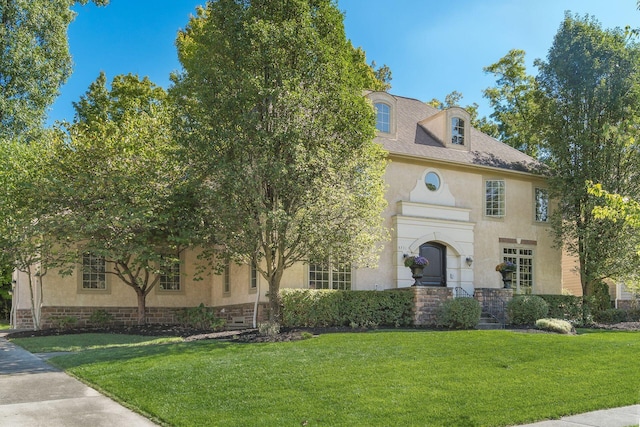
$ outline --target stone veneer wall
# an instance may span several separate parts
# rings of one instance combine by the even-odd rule
[[[486,299],[493,297],[497,297],[501,299],[506,303],[510,301],[513,297],[514,293],[514,289],[510,288],[476,288],[474,294],[474,298],[476,299],[483,305]]]
[[[633,299],[627,300],[618,299],[617,302],[617,307],[618,309],[627,310],[636,310],[636,309],[640,308],[640,303],[637,299]]]
[[[453,298],[453,289],[446,287],[415,286],[410,288],[414,291],[414,326],[432,326],[436,324],[436,313],[439,306],[447,300]]]
[[[137,307],[43,307],[41,317],[41,328],[46,329],[60,326],[60,322],[64,322],[66,318],[72,318],[76,320],[72,326],[77,327],[83,327],[92,326],[89,320],[92,314],[97,310],[102,310],[112,315],[112,324],[129,326],[137,324]],[[243,326],[248,327],[252,326],[254,303],[222,307],[215,307],[215,317],[226,319],[229,326]],[[146,307],[146,319],[148,324],[178,324],[176,313],[184,308],[166,307]],[[28,308],[16,311],[16,329],[33,329],[33,322],[31,312]],[[259,304],[258,309],[258,321],[266,320],[268,311],[268,304]],[[238,323],[239,318],[245,319],[242,324]]]

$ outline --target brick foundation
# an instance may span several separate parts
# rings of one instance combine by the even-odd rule
[[[629,311],[630,310],[635,310],[639,308],[640,308],[640,303],[637,299],[625,300],[618,299],[616,302],[617,308],[620,309]]]
[[[83,327],[93,326],[89,320],[93,313],[98,310],[104,311],[112,316],[111,325],[128,326],[137,325],[137,307],[61,307],[43,307],[41,315],[41,329],[46,329],[59,327],[69,319],[74,319],[73,323],[68,326]],[[227,320],[228,326],[239,327],[252,327],[254,303],[215,308],[215,316]],[[146,324],[178,324],[176,313],[185,308],[181,307],[146,307]],[[30,309],[21,309],[16,312],[16,329],[33,329],[33,321]],[[258,322],[268,319],[268,304],[259,304],[258,309]],[[239,322],[240,317],[243,321]]]

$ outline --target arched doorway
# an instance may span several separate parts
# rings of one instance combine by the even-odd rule
[[[426,286],[446,286],[446,246],[433,242],[428,242],[421,245],[419,251],[420,256],[426,257],[430,264],[423,270],[423,276],[420,282],[421,285]]]

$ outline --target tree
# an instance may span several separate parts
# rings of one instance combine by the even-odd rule
[[[514,49],[496,63],[484,68],[485,72],[496,76],[496,86],[484,90],[484,97],[488,99],[494,112],[489,116],[497,123],[497,138],[503,142],[533,157],[538,157],[541,141],[540,134],[536,125],[536,119],[539,112],[535,98],[536,88],[536,81],[534,77],[526,74],[525,51]]]
[[[578,257],[583,291],[584,295],[590,295],[597,281],[621,273],[612,267],[621,265],[620,261],[631,254],[617,243],[628,238],[624,226],[595,216],[593,211],[598,202],[588,191],[586,182],[591,181],[600,185],[607,192],[627,195],[635,199],[640,193],[640,151],[637,142],[637,129],[639,122],[640,92],[638,84],[639,54],[637,46],[629,44],[622,30],[603,30],[598,22],[588,17],[581,19],[567,14],[555,38],[546,60],[535,62],[540,71],[537,78],[540,125],[545,154],[554,173],[549,181],[551,193],[560,204],[551,220],[558,243],[564,244],[568,251]]]
[[[486,118],[487,117],[478,118],[478,103],[474,103],[463,107],[470,115],[471,121],[471,125],[482,132],[494,137],[497,136],[497,126]],[[460,107],[460,102],[464,95],[456,90],[446,95],[444,102],[434,98],[426,103],[429,105],[440,110],[444,110],[453,107]]]
[[[29,145],[16,141],[8,141],[0,145],[0,187],[4,189],[0,194],[0,259],[8,260],[13,268],[26,274],[29,290],[33,325],[36,330],[40,328],[40,311],[44,296],[43,291],[43,280],[51,268],[60,267],[64,264],[64,256],[65,240],[55,242],[50,231],[60,216],[51,213],[60,212],[56,207],[57,198],[55,194],[50,193],[47,184],[47,176],[53,153],[52,147],[47,138],[34,139]]]
[[[145,78],[129,75],[116,76],[108,89],[105,75],[101,74],[78,103],[73,104],[76,110],[76,121],[69,125],[57,144],[57,162],[54,166],[52,185],[60,201],[64,215],[59,228],[54,233],[57,239],[74,242],[76,246],[75,259],[84,253],[104,259],[108,266],[106,274],[113,274],[136,292],[139,322],[145,324],[146,296],[159,282],[161,275],[171,275],[171,266],[180,261],[180,253],[192,243],[199,226],[186,166],[179,161],[178,149],[170,129],[170,113],[165,91]]]
[[[217,243],[218,259],[254,264],[269,284],[270,318],[277,320],[280,312],[279,297],[280,281],[286,269],[299,262],[324,261],[330,257],[336,263],[375,264],[378,247],[385,235],[381,214],[383,206],[385,155],[381,147],[373,143],[375,119],[372,106],[363,96],[363,89],[380,85],[370,67],[346,39],[341,14],[331,0],[254,1],[220,0],[209,2],[206,9],[201,8],[177,38],[178,54],[185,71],[175,77],[171,93],[183,112],[179,125],[193,170],[208,186],[208,204],[213,220],[211,241]]]
[[[71,57],[68,50],[67,29],[75,14],[70,7],[75,3],[86,4],[89,0],[3,0],[0,4],[0,139],[19,135],[24,136],[26,132],[39,130],[42,126],[47,106],[52,104],[58,93],[59,88],[67,79],[71,72]],[[103,5],[107,4],[108,0],[93,0],[94,4]]]

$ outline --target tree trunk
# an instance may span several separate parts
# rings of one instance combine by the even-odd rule
[[[136,292],[137,296],[138,316],[138,325],[142,325],[146,324],[146,294],[142,289],[138,288],[134,288]]]
[[[274,322],[281,323],[281,300],[279,292],[280,281],[282,277],[282,271],[278,269],[274,273],[269,279],[269,321]]]

